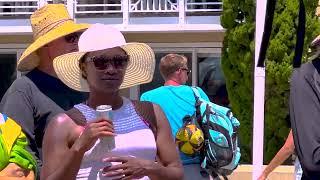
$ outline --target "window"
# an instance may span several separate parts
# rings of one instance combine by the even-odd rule
[[[1,100],[3,96],[12,83],[16,78],[17,76],[16,65],[16,61],[17,57],[16,54],[0,54],[0,74],[1,80],[0,78],[1,83],[0,90],[0,98]]]
[[[212,53],[199,53],[197,54],[198,62],[198,86],[202,88],[208,96],[212,102],[224,106],[228,106],[229,104],[225,80],[221,65],[221,57]]]

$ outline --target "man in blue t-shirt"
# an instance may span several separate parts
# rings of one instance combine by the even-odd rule
[[[188,81],[188,76],[191,71],[188,67],[187,59],[185,56],[176,54],[168,54],[161,59],[159,64],[160,72],[165,81],[164,86],[162,86],[153,90],[143,93],[140,99],[142,101],[149,101],[159,105],[162,109],[166,115],[170,124],[174,138],[179,128],[183,127],[183,122],[182,120],[184,116],[188,115],[192,116],[195,111],[195,98],[191,87],[184,85]],[[184,154],[180,151],[180,156],[184,166],[185,179],[209,179],[209,177],[205,178],[201,176],[200,172],[199,157],[191,157]],[[198,89],[202,99],[209,101],[208,97],[199,87]]]

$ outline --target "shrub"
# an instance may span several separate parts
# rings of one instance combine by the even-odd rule
[[[237,116],[241,123],[240,135],[242,158],[242,163],[251,163],[252,132],[253,102],[253,73],[254,53],[255,13],[255,1],[251,0],[223,0],[223,13],[221,17],[221,24],[226,30],[222,53],[222,67],[225,75],[229,97],[234,114]],[[288,107],[289,87],[288,81],[292,71],[292,62],[296,40],[296,31],[298,20],[299,0],[281,0],[277,1],[273,24],[273,28],[267,53],[266,60],[266,81],[265,104],[265,125],[264,142],[265,146],[264,155],[264,159],[267,164],[270,161],[283,144],[289,132],[289,111]],[[307,47],[310,43],[320,32],[320,25],[315,14],[315,10],[317,6],[318,0],[305,0],[306,14],[306,34],[305,39],[304,58],[306,53]],[[305,57],[302,61],[306,61]]]

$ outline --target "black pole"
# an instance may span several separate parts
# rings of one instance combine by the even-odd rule
[[[265,19],[265,23],[263,35],[261,44],[259,57],[258,60],[257,67],[264,67],[265,60],[267,48],[268,48],[270,36],[272,31],[272,26],[275,8],[276,2],[276,0],[268,0],[267,3],[267,7]],[[295,50],[295,54],[293,60],[293,67],[296,68],[300,67],[301,65],[302,56],[304,43],[305,31],[305,18],[306,20],[305,8],[303,0],[299,0],[299,16],[298,21],[297,36]]]
[[[301,65],[302,56],[304,43],[305,31],[305,25],[306,17],[305,8],[303,0],[299,0],[299,21],[297,31],[297,36],[295,49],[295,53],[293,61],[293,67],[295,68],[299,68]]]
[[[274,14],[276,2],[276,0],[268,0],[267,3],[266,9],[265,22],[263,35],[261,43],[259,56],[258,60],[257,67],[264,67],[265,57],[266,57],[266,53],[269,43],[270,36],[272,31],[272,27]]]

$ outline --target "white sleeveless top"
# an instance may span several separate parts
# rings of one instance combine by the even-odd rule
[[[98,139],[93,147],[85,153],[81,163],[81,166],[76,178],[76,179],[81,180],[89,180],[112,179],[107,177],[102,176],[102,172],[99,171],[108,165],[106,162],[101,162],[105,158],[115,156],[132,156],[143,159],[152,160],[154,161],[156,158],[156,152],[157,152],[155,139],[153,133],[144,120],[136,112],[132,103],[129,99],[123,97],[123,103],[122,107],[116,110],[112,111],[113,121],[116,136],[115,137],[115,148],[108,152],[100,139]],[[76,108],[85,116],[86,120],[96,119],[95,110],[84,104],[79,104],[74,106]],[[146,180],[150,179],[146,176],[140,179]],[[118,164],[116,163],[112,163],[113,165]]]

